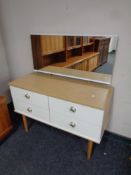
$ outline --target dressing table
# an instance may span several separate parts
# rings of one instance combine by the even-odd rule
[[[94,72],[87,72],[76,70],[50,66],[47,66],[40,70],[34,72],[14,81],[10,82],[10,88],[13,101],[15,109],[15,112],[20,113],[22,116],[24,127],[26,132],[28,132],[27,117],[37,120],[48,125],[52,126],[88,140],[87,154],[87,158],[90,159],[92,154],[93,142],[100,143],[103,135],[108,123],[109,119],[109,114],[112,96],[113,89],[110,83],[111,79],[110,75],[93,73]]]

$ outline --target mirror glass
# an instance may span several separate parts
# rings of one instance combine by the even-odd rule
[[[113,75],[112,74],[113,70],[113,66],[115,62],[116,50],[117,50],[118,36],[114,35],[100,36],[73,36],[51,35],[31,35],[32,49],[33,55],[34,69],[40,69],[48,65],[50,65],[58,67],[62,67],[84,71],[94,72]]]

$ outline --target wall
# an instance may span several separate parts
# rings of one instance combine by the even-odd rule
[[[131,4],[131,0],[112,0],[108,1],[104,0],[40,0],[1,0],[0,8],[2,29],[4,36],[4,40],[6,47],[6,51],[11,73],[11,78],[14,79],[20,76],[32,71],[33,67],[31,50],[30,39],[30,34],[88,34],[107,35],[118,34],[119,38],[119,42],[115,66],[114,70],[112,83],[114,87],[114,95],[112,113],[111,117],[111,121],[108,129],[111,131],[131,138],[131,79],[130,77],[131,73],[131,41],[130,37],[131,25],[130,21],[131,17],[131,9],[130,11]]]
[[[10,79],[9,73],[8,66],[5,53],[4,47],[2,39],[1,32],[0,33],[0,95],[4,95],[8,98],[6,99],[10,99],[9,96],[8,83]]]

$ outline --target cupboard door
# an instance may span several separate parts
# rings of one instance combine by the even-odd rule
[[[81,62],[73,65],[74,66],[72,66],[68,68],[79,70],[88,71],[88,62],[89,61],[85,60]]]
[[[98,61],[98,56],[96,56],[92,58],[89,60],[89,71],[93,71],[96,67],[97,69]]]
[[[64,36],[41,36],[41,45],[42,55],[46,55],[58,52],[66,50],[65,49],[65,41]]]
[[[1,140],[11,131],[12,127],[12,126],[11,122],[10,117],[6,103],[6,101],[5,97],[0,96],[0,140]]]

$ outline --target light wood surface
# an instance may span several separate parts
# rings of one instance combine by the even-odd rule
[[[100,109],[104,109],[107,98],[108,93],[110,94],[112,90],[112,87],[110,86],[103,87],[103,86],[91,84],[88,84],[88,82],[78,80],[74,80],[69,78],[63,78],[58,76],[42,74],[43,73],[32,73],[10,83],[10,86],[13,86],[25,89],[42,94],[49,96],[58,98],[76,103],[92,107]]]
[[[26,116],[22,115],[23,126],[25,130],[25,132],[28,132],[28,125]]]
[[[94,56],[93,58],[89,60],[88,64],[89,66],[88,67],[88,71],[92,71],[97,68],[98,63],[97,65],[98,61],[98,56]]]
[[[88,53],[85,53],[81,56],[75,56],[71,57],[64,62],[63,62],[52,64],[52,66],[63,67],[65,67],[66,68],[71,66],[77,63],[81,62],[85,60],[91,59],[91,58],[99,55],[99,53],[97,52],[86,52]]]
[[[93,142],[89,140],[88,139],[87,152],[87,159],[90,160],[92,155],[93,146]]]
[[[68,67],[71,69],[75,69],[78,70],[88,71],[88,66],[89,68],[88,64],[88,60],[84,60],[84,61],[77,63],[72,66]]]
[[[65,50],[65,45],[64,36],[56,36],[42,35],[41,38],[41,47],[42,55],[46,55],[54,53],[60,52]]]
[[[41,71],[46,72],[50,74],[55,74],[60,76],[64,76],[67,77],[67,76],[78,79],[86,80],[88,81],[101,83],[106,84],[111,84],[111,75],[107,74],[98,73],[100,74],[93,72],[83,71],[64,68],[52,66],[47,66],[43,68],[42,67]]]
[[[111,113],[111,108],[112,104],[111,103],[113,95],[113,91],[111,91],[109,95],[108,93],[106,104],[105,102],[105,108],[103,122],[102,131],[102,135],[107,127],[109,121],[110,111]]]

